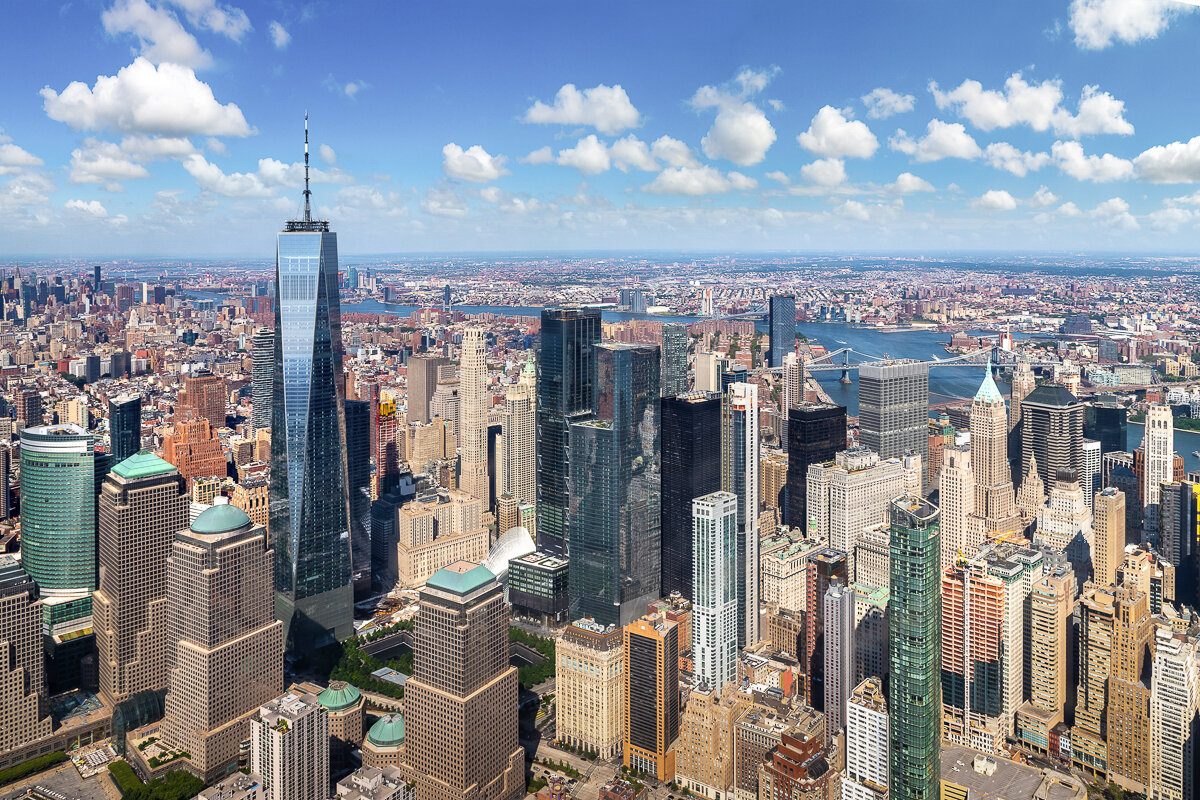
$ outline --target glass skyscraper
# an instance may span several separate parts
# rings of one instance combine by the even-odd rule
[[[136,394],[127,394],[109,400],[109,422],[111,461],[113,465],[118,464],[128,458],[139,453],[141,449],[141,396]]]
[[[597,364],[595,418],[570,425],[570,454],[569,585],[571,619],[589,615],[602,625],[626,625],[645,613],[648,603],[660,598],[660,538],[659,369],[657,347],[607,342],[594,347]]]
[[[537,537],[540,550],[560,555],[566,554],[568,545],[568,514],[571,447],[568,434],[571,424],[588,419],[592,415],[596,374],[595,347],[601,338],[601,317],[599,309],[569,308],[548,308],[542,310],[540,341],[538,358],[537,399],[538,452],[537,463]]]
[[[662,326],[662,342],[661,355],[662,377],[661,393],[664,398],[674,397],[688,392],[688,356],[689,336],[684,325],[676,323],[667,323]]]
[[[769,335],[768,366],[777,368],[782,366],[784,356],[795,349],[796,319],[795,297],[789,295],[776,295],[769,298]]]
[[[694,499],[721,489],[721,435],[720,398],[715,394],[698,393],[679,397],[664,397],[661,403],[661,441],[662,463],[661,499],[661,590],[664,596],[675,590],[688,599],[693,598],[692,562],[693,558],[692,504]]]
[[[372,579],[370,436],[371,402],[364,400],[347,400],[344,405],[345,411],[346,443],[353,583],[356,600],[364,599],[370,594]]]
[[[824,403],[802,403],[790,410],[787,422],[787,440],[788,462],[785,494],[784,523],[807,531],[807,474],[809,466],[832,460],[836,454],[847,447],[847,420],[845,407]]]
[[[290,221],[278,236],[277,257],[270,489],[270,528],[275,544],[276,615],[283,623],[288,649],[319,647],[353,634],[353,601],[344,401],[343,353],[338,286],[337,238],[327,222],[310,218],[307,183],[304,220]]]
[[[923,466],[928,461],[928,409],[929,403],[928,366],[922,362],[904,359],[863,364],[859,367],[860,429],[860,443],[875,451],[884,459],[903,456],[908,452],[920,454]]]

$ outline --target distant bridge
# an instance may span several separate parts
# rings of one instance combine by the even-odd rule
[[[867,354],[848,346],[827,353],[803,364],[807,373],[829,372],[840,371],[842,383],[850,383],[849,372],[856,370],[863,364],[877,364],[893,360],[924,364],[930,368],[939,367],[965,367],[978,368],[985,367],[989,362],[998,367],[1009,367],[1018,362],[1014,354],[1001,350],[996,346],[984,348],[943,359],[935,356],[929,360],[893,359],[885,353],[883,355]],[[1032,367],[1060,366],[1062,362],[1052,361],[1026,361]],[[862,360],[854,362],[850,360],[852,355]],[[780,371],[780,367],[772,367],[769,371]],[[840,356],[842,361],[835,361]]]

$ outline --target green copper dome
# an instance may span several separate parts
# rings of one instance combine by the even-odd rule
[[[220,504],[207,509],[200,514],[191,526],[191,531],[200,534],[219,534],[235,531],[251,524],[251,520],[241,509],[229,504]]]
[[[460,595],[466,595],[496,580],[496,576],[484,565],[465,562],[457,562],[441,569],[428,579],[427,586]]]
[[[396,747],[404,744],[405,736],[405,723],[402,714],[391,714],[381,718],[373,724],[367,735],[367,739],[373,744],[380,747]]]
[[[161,458],[150,452],[142,452],[129,457],[114,466],[111,470],[122,477],[130,480],[170,473],[176,471],[175,467]]]
[[[334,681],[324,690],[317,697],[319,704],[329,711],[338,711],[348,708],[357,704],[361,698],[361,692],[351,684],[341,681]]]

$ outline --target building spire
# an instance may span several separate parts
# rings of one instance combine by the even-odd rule
[[[306,110],[304,118],[304,129],[305,133],[304,152],[305,179],[304,192],[305,203],[304,210],[304,221],[307,223],[311,222],[311,210],[310,205],[311,191],[309,187],[309,147],[308,114]]]

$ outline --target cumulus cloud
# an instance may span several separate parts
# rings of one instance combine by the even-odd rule
[[[147,177],[150,173],[145,167],[131,159],[117,144],[93,139],[86,139],[82,147],[72,150],[70,166],[70,180],[75,183],[88,184],[99,184]]]
[[[790,177],[785,173],[778,170],[766,172],[765,177],[778,183],[781,185],[786,186],[790,185],[791,181]]]
[[[623,172],[627,172],[631,167],[648,172],[656,172],[660,166],[651,154],[650,146],[631,134],[611,144],[609,150],[614,166]]]
[[[838,207],[837,212],[841,215],[852,220],[865,222],[870,220],[870,214],[866,206],[861,202],[854,200],[847,200]]]
[[[445,145],[442,150],[443,158],[443,170],[450,177],[471,182],[484,183],[494,180],[507,173],[503,166],[505,160],[504,156],[492,156],[481,145],[473,145],[465,150],[454,142]]]
[[[257,177],[267,186],[285,186],[298,188],[303,185],[304,175],[304,164],[300,162],[285,163],[272,158],[261,158],[258,163]],[[310,170],[310,182],[315,183],[352,183],[352,177],[336,167],[326,170],[313,167]]]
[[[864,95],[861,99],[868,112],[868,116],[873,119],[884,119],[902,113],[912,111],[915,106],[915,96],[908,94],[901,94],[884,87],[879,87]]]
[[[560,165],[573,167],[586,175],[594,175],[608,170],[612,164],[607,147],[592,133],[578,141],[574,147],[560,150],[555,161]]]
[[[898,175],[895,181],[888,187],[899,194],[909,194],[921,192],[931,192],[935,191],[934,186],[927,181],[909,172],[905,172]]]
[[[117,0],[112,7],[102,12],[101,21],[105,30],[110,36],[131,35],[138,39],[140,55],[154,63],[169,62],[197,69],[212,66],[212,57],[182,25],[174,14],[168,10],[152,5],[146,0]]]
[[[323,143],[318,147],[318,155],[325,164],[332,166],[336,164],[337,160],[337,155],[333,148],[327,144]]]
[[[699,88],[690,101],[695,110],[717,109],[717,115],[711,127],[701,141],[702,151],[711,159],[723,159],[742,166],[750,166],[761,162],[777,137],[775,130],[763,111],[748,99],[764,89],[775,72],[744,69],[736,77],[731,85],[720,87],[708,85]]]
[[[1024,177],[1030,172],[1039,170],[1053,161],[1050,154],[1044,152],[1036,153],[1020,150],[1007,142],[996,142],[988,145],[983,152],[983,159],[994,168],[1004,170],[1019,177]]]
[[[50,219],[46,209],[55,186],[48,178],[36,171],[19,172],[4,183],[0,183],[0,213],[7,217],[18,218],[24,221],[43,224]]]
[[[30,153],[26,150],[12,142],[12,138],[0,133],[0,175],[14,174],[28,168],[39,166],[43,164],[42,159]]]
[[[800,146],[818,155],[833,158],[849,157],[856,158],[870,158],[878,148],[878,140],[865,123],[847,118],[847,113],[828,105],[821,108],[812,119],[808,130],[798,135],[797,140]]]
[[[843,161],[837,157],[817,160],[800,168],[800,174],[808,181],[819,186],[828,187],[833,187],[843,184],[847,179]]]
[[[548,146],[544,146],[529,153],[519,160],[523,163],[535,165],[552,163],[554,160],[553,150]]]
[[[971,204],[975,207],[984,210],[1007,211],[1014,210],[1017,206],[1016,200],[1009,192],[1002,190],[989,190],[984,193]]]
[[[114,129],[125,132],[184,136],[188,135],[245,136],[254,134],[237,105],[230,103],[222,105],[216,100],[210,87],[198,79],[192,69],[168,62],[157,66],[141,56],[113,76],[99,76],[93,88],[80,81],[72,82],[59,93],[47,86],[40,91],[47,116],[78,130]]]
[[[285,49],[289,44],[292,38],[290,34],[280,22],[276,21],[272,21],[269,26],[269,34],[273,44],[276,49]]]
[[[272,192],[257,174],[240,172],[226,173],[217,165],[207,161],[203,155],[193,154],[181,160],[182,166],[196,181],[203,190],[227,197],[248,198],[259,198],[272,196]]]
[[[192,26],[223,35],[234,41],[240,42],[252,28],[246,13],[240,8],[220,4],[212,0],[165,0],[165,2],[175,6],[183,11],[188,21]]]
[[[1150,213],[1145,216],[1145,220],[1153,230],[1171,233],[1178,231],[1182,227],[1195,224],[1200,217],[1200,213],[1187,209],[1176,207],[1168,207]]]
[[[550,105],[538,100],[526,111],[522,121],[535,124],[581,125],[592,127],[605,135],[615,135],[641,124],[641,115],[633,105],[626,91],[619,85],[610,86],[602,84],[581,91],[573,84],[567,83],[559,89]]]
[[[678,167],[697,167],[699,163],[689,146],[685,143],[666,134],[656,139],[651,146],[651,151],[653,156],[671,166]]]
[[[1057,210],[1058,213],[1063,216],[1073,218],[1082,216],[1082,212],[1074,202],[1069,202],[1070,201],[1062,204]]]
[[[895,135],[888,140],[891,149],[908,155],[918,162],[932,162],[948,158],[955,158],[970,160],[980,157],[982,152],[975,140],[966,131],[961,123],[948,123],[934,118],[928,123],[926,135],[915,140],[902,129],[898,129]]]
[[[1059,198],[1044,185],[1038,188],[1028,203],[1034,207],[1045,208],[1055,204]]]
[[[665,169],[649,184],[643,187],[645,191],[658,194],[671,194],[695,196],[724,193],[733,190],[747,190],[756,187],[756,182],[741,173],[731,172],[726,175],[713,167],[705,165],[696,167],[674,167]]]
[[[421,203],[422,210],[431,215],[452,218],[461,218],[467,216],[468,210],[465,200],[453,191],[447,190],[430,188]]]
[[[108,211],[98,200],[90,200],[70,199],[63,205],[67,210],[95,218],[100,219],[108,217]]]
[[[1174,142],[1149,148],[1137,156],[1133,162],[1139,178],[1155,183],[1187,183],[1200,182],[1200,136],[1196,136],[1185,142]]]
[[[1123,198],[1114,197],[1100,203],[1088,212],[1088,216],[1098,219],[1104,222],[1106,226],[1119,228],[1127,230],[1137,230],[1139,226],[1138,222],[1129,212],[1130,206]]]
[[[1107,153],[1100,156],[1086,155],[1081,143],[1058,141],[1052,145],[1051,154],[1058,169],[1062,172],[1080,181],[1105,182],[1128,179],[1134,176],[1134,166],[1132,162]]]
[[[1084,86],[1075,115],[1061,105],[1064,98],[1061,80],[1047,80],[1034,84],[1028,83],[1018,71],[1009,76],[1002,91],[986,90],[978,80],[966,80],[949,92],[942,92],[936,82],[930,82],[929,88],[939,109],[952,109],[982,131],[1025,125],[1037,131],[1052,130],[1056,135],[1074,138],[1094,134],[1132,135],[1134,128],[1124,117],[1125,103],[1093,85]]]
[[[1195,4],[1169,0],[1072,0],[1069,17],[1069,24],[1078,47],[1093,50],[1104,49],[1116,42],[1129,44],[1145,39],[1153,39],[1163,32],[1175,17],[1195,11]]]

